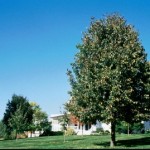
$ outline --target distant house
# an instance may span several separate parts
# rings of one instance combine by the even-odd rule
[[[52,114],[50,117],[49,123],[50,122],[51,122],[52,130],[53,131],[62,131],[62,126],[60,120],[63,116],[63,114]]]
[[[34,137],[38,137],[43,133],[43,129],[42,131],[27,131],[26,134],[28,138]]]
[[[71,127],[70,128],[74,129],[74,131],[75,131],[77,135],[90,135],[94,130],[95,132],[98,128],[102,128],[105,132],[107,129],[110,133],[110,124],[108,124],[97,121],[95,125],[90,123],[84,124],[82,124],[82,123],[78,121],[78,119],[70,114],[69,117],[69,121],[67,127]],[[63,114],[54,114],[50,116],[50,120],[52,124],[51,123],[52,127],[52,131],[62,131],[62,126],[60,121],[63,116]]]
[[[26,134],[28,137],[28,138],[35,137],[39,137],[42,133],[43,135],[44,130],[43,132],[43,128],[41,131],[36,131],[38,130],[32,131],[27,131]],[[36,125],[41,122],[37,121],[34,121],[34,125]]]
[[[150,121],[144,121],[144,129],[145,131],[150,130]]]

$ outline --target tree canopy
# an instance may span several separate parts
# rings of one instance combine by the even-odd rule
[[[148,119],[149,114],[150,110],[150,97],[149,86],[148,84],[150,80],[149,73],[149,66],[147,62],[146,55],[145,51],[139,39],[138,33],[131,24],[127,24],[125,19],[121,16],[117,14],[113,14],[105,17],[105,18],[97,20],[94,18],[92,18],[90,26],[84,34],[81,44],[77,45],[77,47],[79,50],[75,57],[75,62],[71,63],[72,71],[68,70],[67,74],[68,74],[72,90],[69,92],[71,99],[66,105],[66,109],[79,118],[83,122],[90,122],[94,123],[98,120],[106,122],[111,124],[111,131],[112,137],[111,146],[115,145],[115,125],[117,121],[125,121],[129,123],[135,122]]]

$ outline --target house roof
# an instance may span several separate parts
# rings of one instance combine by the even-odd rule
[[[51,118],[64,116],[64,114],[51,114],[50,117]],[[67,114],[70,114],[70,112],[67,112]]]
[[[53,118],[63,116],[65,114],[54,114],[50,115],[50,118]]]

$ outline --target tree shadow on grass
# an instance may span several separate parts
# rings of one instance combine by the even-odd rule
[[[70,139],[67,141],[76,141],[85,140],[83,138],[81,139]]]
[[[142,138],[136,139],[132,139],[120,140],[116,141],[116,146],[129,147],[135,147],[147,145],[150,145],[150,137],[144,137]],[[100,143],[92,143],[97,146],[109,147],[110,146],[110,142],[100,142],[102,143],[98,142]]]
[[[92,143],[97,146],[108,147],[110,146],[110,142],[99,142],[95,143]]]
[[[146,145],[150,145],[150,137],[142,137],[144,138],[134,139],[120,140],[117,141],[117,146],[133,147],[143,146]]]

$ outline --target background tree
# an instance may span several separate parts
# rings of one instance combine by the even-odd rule
[[[52,130],[51,122],[50,122],[47,120],[45,120],[45,121],[41,123],[42,129],[43,129],[43,133],[40,135],[44,136],[48,136],[52,134],[51,130]]]
[[[27,128],[27,119],[26,114],[28,113],[23,113],[22,108],[22,107],[20,104],[17,108],[17,110],[13,113],[15,114],[11,114],[11,117],[8,122],[9,122],[9,126],[13,129],[14,132],[15,130],[15,138],[17,139],[18,132],[19,133],[23,133]]]
[[[6,128],[2,121],[0,121],[0,138],[4,139],[5,137],[6,132]]]
[[[117,123],[116,128],[116,132],[120,134],[120,133],[129,134],[140,133],[144,133],[144,124],[140,122],[135,123],[131,124],[129,124],[123,121],[121,121]]]
[[[8,101],[7,106],[5,111],[4,116],[2,121],[6,127],[6,132],[8,136],[10,136],[12,131],[13,131],[13,127],[14,126],[10,125],[10,120],[12,119],[13,121],[12,117],[15,117],[17,112],[15,111],[19,111],[18,108],[22,109],[20,110],[22,114],[22,116],[25,116],[24,120],[24,124],[26,121],[26,130],[28,127],[32,122],[33,115],[33,111],[27,99],[28,98],[22,97],[24,96],[19,96],[15,94],[12,97],[12,99]]]
[[[69,115],[65,110],[62,115],[63,116],[59,118],[59,123],[61,124],[63,133],[64,133],[64,143],[66,140],[66,133],[69,121]]]
[[[147,65],[146,54],[144,49],[139,40],[138,35],[133,26],[127,24],[124,18],[117,14],[113,14],[107,16],[103,19],[98,20],[92,19],[89,29],[84,33],[84,37],[82,39],[82,43],[77,46],[79,50],[75,57],[75,62],[71,64],[72,66],[72,71],[68,70],[67,74],[68,74],[70,82],[72,89],[69,93],[72,99],[66,104],[66,109],[79,118],[81,122],[91,122],[95,124],[96,120],[103,121],[107,123],[111,123],[111,146],[115,146],[115,127],[117,121],[125,121],[129,123],[148,119],[149,114],[150,102],[150,93],[148,90],[148,84],[149,76],[146,69]]]
[[[30,105],[32,107],[33,113],[33,118],[32,127],[31,125],[32,129],[41,131],[42,130],[46,132],[46,129],[48,133],[48,130],[51,130],[48,128],[52,128],[50,127],[50,123],[48,121],[48,115],[44,112],[42,110],[38,104],[34,102],[31,102]]]

